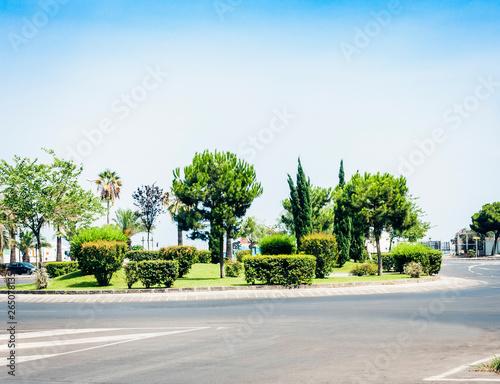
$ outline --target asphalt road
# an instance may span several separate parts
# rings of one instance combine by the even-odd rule
[[[82,304],[17,303],[16,312],[16,377],[9,376],[7,366],[0,369],[0,381],[16,383],[336,383],[424,383],[423,379],[432,377],[435,382],[446,380],[500,380],[500,375],[470,372],[459,367],[500,353],[500,261],[448,261],[443,265],[442,275],[480,280],[486,282],[478,287],[460,290],[417,293],[258,300],[230,300],[142,303]],[[4,330],[0,347],[3,357],[8,355],[7,336]],[[5,324],[7,329],[7,309],[3,303]]]

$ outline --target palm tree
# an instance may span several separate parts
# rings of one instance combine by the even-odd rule
[[[186,205],[176,196],[171,192],[165,192],[164,195],[164,202],[170,215],[172,220],[177,222],[178,236],[178,245],[181,246],[183,245],[183,230],[189,230],[189,227],[186,221],[186,213],[192,209]]]
[[[23,262],[30,262],[29,255],[32,248],[37,249],[36,238],[34,234],[29,230],[24,231],[20,230],[19,233],[19,241],[14,242],[22,254],[23,256]],[[41,237],[41,247],[50,247],[52,244],[47,243],[45,238]]]
[[[141,232],[145,232],[147,230],[144,226],[140,221],[139,217],[136,212],[135,212],[130,209],[118,209],[115,214],[117,216],[113,220],[120,229],[122,229],[123,233],[127,235],[129,238],[128,246],[129,244],[129,251],[131,248],[131,237],[136,234]]]
[[[2,251],[4,246],[4,240],[9,240],[5,243],[7,243],[10,249],[10,263],[16,262],[16,246],[17,224],[14,215],[10,211],[3,208],[0,217],[2,224],[2,236],[1,234],[2,240]],[[4,236],[4,230],[9,236]]]
[[[107,169],[98,175],[98,179],[94,181],[97,185],[98,190],[100,193],[101,200],[106,200],[107,204],[107,224],[110,225],[110,204],[114,205],[115,198],[120,198],[120,192],[122,183],[119,177],[116,172]]]

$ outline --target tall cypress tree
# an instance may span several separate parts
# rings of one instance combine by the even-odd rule
[[[345,184],[345,176],[343,164],[343,159],[342,159],[340,164],[339,175],[339,187],[343,188]]]
[[[345,199],[342,199],[342,195],[346,192],[344,191],[345,183],[345,176],[343,164],[343,160],[341,159],[339,173],[339,183],[337,188],[338,194],[335,204],[334,233],[336,236],[339,249],[339,254],[338,263],[341,267],[354,256],[352,254],[353,238],[353,222],[345,205],[346,203]]]
[[[312,233],[312,209],[310,192],[311,194],[311,188],[309,180],[307,180],[299,158],[298,161],[297,185],[295,186],[290,175],[288,175],[288,182],[290,189],[290,199],[292,206],[292,213],[294,217],[295,235],[296,233],[297,245],[300,248],[302,237]]]

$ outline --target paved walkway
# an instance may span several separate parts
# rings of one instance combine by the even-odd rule
[[[481,281],[457,278],[449,278],[443,277],[439,280],[422,283],[414,283],[390,285],[371,285],[337,288],[284,289],[272,289],[225,291],[203,292],[179,292],[136,294],[132,293],[124,294],[107,294],[41,295],[16,294],[15,302],[28,303],[116,303],[149,302],[186,301],[233,299],[274,299],[291,298],[360,295],[371,295],[378,294],[430,292],[442,290],[457,290],[482,285]],[[0,302],[7,302],[7,295],[0,295]]]

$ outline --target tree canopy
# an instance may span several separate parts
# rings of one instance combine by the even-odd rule
[[[93,196],[92,192],[83,190],[78,183],[78,178],[82,171],[82,167],[76,166],[73,162],[59,159],[55,156],[54,152],[49,150],[48,153],[54,158],[51,164],[40,163],[38,159],[32,160],[26,158],[14,157],[12,165],[3,160],[0,165],[0,185],[2,197],[1,205],[2,211],[9,211],[20,225],[31,230],[36,239],[38,251],[38,264],[41,265],[41,229],[46,225],[51,224],[55,226],[59,223],[69,220],[79,221],[83,218],[95,218],[103,212],[98,199]]]
[[[471,219],[472,219],[471,229],[477,232],[486,236],[488,233],[492,233],[494,237],[494,242],[491,255],[494,255],[497,249],[497,245],[500,232],[500,202],[496,202],[492,203],[483,205],[481,210],[473,215]]]
[[[223,236],[225,232],[229,237],[238,231],[240,222],[255,198],[262,194],[262,185],[257,181],[254,167],[242,160],[238,159],[236,155],[229,152],[211,152],[207,150],[202,153],[196,153],[190,165],[184,168],[184,176],[182,178],[180,168],[174,169],[173,193],[186,205],[193,208],[189,212],[198,222],[202,223],[204,227],[193,229],[194,237],[208,238],[210,234],[216,237],[212,242],[218,240],[221,277],[225,277],[223,251]]]
[[[377,247],[378,261],[378,274],[382,275],[382,260],[380,248],[380,240],[382,231],[392,228],[402,231],[411,227],[415,222],[417,214],[412,211],[412,204],[406,184],[406,179],[402,176],[398,178],[389,174],[373,174],[365,173],[363,177],[357,172],[346,185],[346,189],[350,192],[350,205],[358,219],[356,224],[361,226],[365,233],[371,232],[375,239]]]

